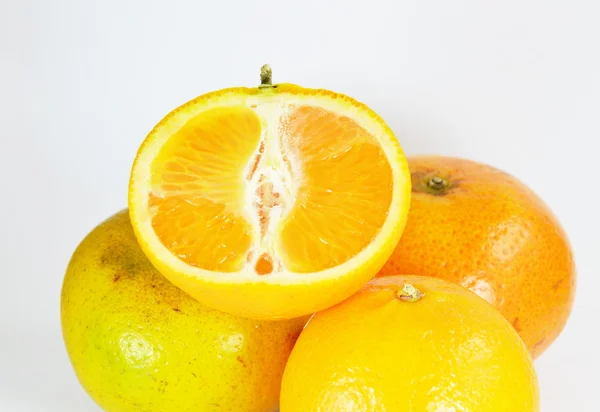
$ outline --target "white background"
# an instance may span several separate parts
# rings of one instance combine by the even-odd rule
[[[34,411],[82,412],[99,410],[80,388],[64,351],[59,322],[59,299],[62,277],[72,251],[85,234],[106,217],[125,206],[128,174],[136,150],[147,132],[171,109],[204,92],[231,86],[257,84],[259,66],[268,61],[274,69],[274,80],[341,91],[366,103],[382,115],[396,133],[408,154],[431,153],[468,157],[505,169],[530,185],[555,211],[570,236],[578,267],[578,292],[572,317],[560,338],[536,363],[540,381],[543,412],[600,411],[600,370],[598,330],[600,314],[600,172],[598,167],[600,152],[600,6],[596,0],[538,0],[252,1],[163,1],[0,0],[0,254],[0,412]]]

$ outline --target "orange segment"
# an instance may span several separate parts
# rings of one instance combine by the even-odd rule
[[[294,110],[282,120],[282,130],[289,146],[297,158],[301,159],[302,181],[294,207],[281,230],[281,248],[285,254],[284,263],[288,270],[296,272],[313,272],[337,266],[358,253],[375,237],[385,219],[391,202],[392,170],[381,148],[375,139],[354,121],[346,116],[341,116],[318,107],[303,106]]]
[[[261,135],[260,120],[254,112],[244,107],[224,107],[203,112],[189,121],[164,144],[152,164],[151,195],[149,205],[153,211],[152,225],[161,242],[178,257],[190,265],[213,271],[230,272],[240,270],[244,263],[244,255],[251,245],[252,227],[242,215],[244,206],[242,202],[245,190],[243,174],[245,165],[257,146]]]
[[[207,270],[225,272],[232,272],[240,270],[244,264],[244,252],[248,250],[251,244],[250,225],[241,217],[227,211],[226,206],[206,199],[198,198],[192,203],[179,196],[173,196],[160,200],[156,214],[152,220],[153,227],[161,242],[165,246],[180,259],[190,265]]]

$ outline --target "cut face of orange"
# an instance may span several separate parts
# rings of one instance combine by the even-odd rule
[[[410,177],[404,155],[394,135],[381,119],[367,107],[345,96],[322,90],[306,89],[291,85],[278,85],[269,87],[227,89],[202,96],[176,109],[154,128],[141,146],[133,166],[130,180],[129,203],[131,219],[140,244],[154,265],[172,282],[201,302],[216,309],[243,316],[266,319],[290,318],[307,314],[335,304],[356,291],[384,264],[399,240],[407,215],[410,193]]]

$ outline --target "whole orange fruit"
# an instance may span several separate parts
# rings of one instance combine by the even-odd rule
[[[251,320],[216,311],[202,305],[172,284],[154,268],[142,251],[134,235],[127,210],[123,210],[98,225],[78,246],[71,259],[65,275],[61,297],[61,318],[64,341],[72,365],[81,384],[93,400],[106,412],[272,412],[278,405],[281,376],[296,338],[306,322],[306,318],[275,322]]]
[[[430,157],[413,157],[409,159],[413,193],[408,221],[403,235],[392,256],[378,275],[405,273],[434,276],[458,283],[470,289],[495,306],[512,324],[524,341],[534,358],[540,355],[556,338],[563,328],[571,311],[575,289],[575,267],[572,252],[567,238],[556,217],[538,196],[516,178],[489,166],[464,159],[434,156]]]
[[[314,316],[302,332],[291,354],[284,372],[281,396],[281,412],[342,411],[346,412],[363,411],[424,411],[530,412],[539,410],[539,395],[536,376],[528,350],[508,321],[489,304],[466,288],[437,278],[414,276],[392,276],[374,279],[349,299]]]

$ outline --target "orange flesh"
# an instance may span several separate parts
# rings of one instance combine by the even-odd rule
[[[339,265],[359,253],[377,234],[386,219],[392,196],[392,170],[377,140],[351,119],[317,107],[308,106],[288,107],[276,121],[279,127],[269,128],[255,111],[245,106],[210,109],[195,117],[169,138],[153,161],[149,202],[153,227],[162,244],[187,264],[211,271],[235,272],[247,269],[261,276],[284,270],[299,273],[315,272]]]

